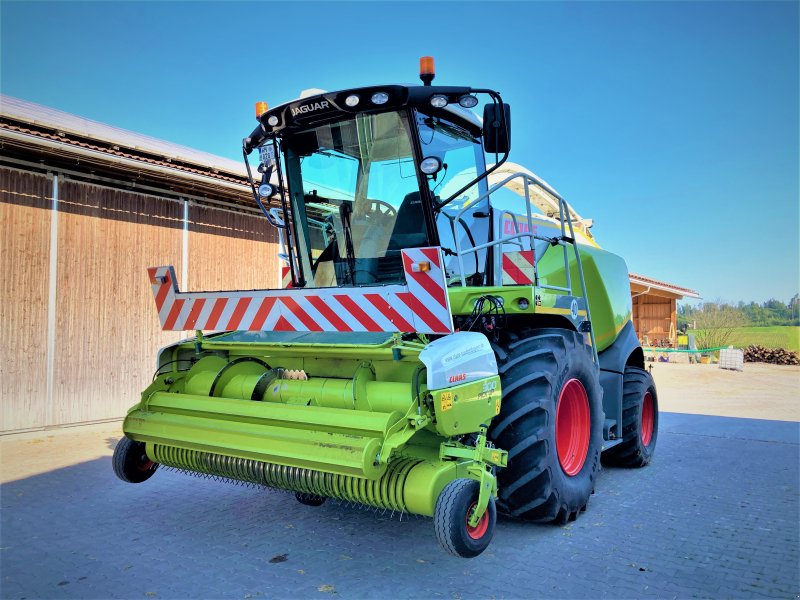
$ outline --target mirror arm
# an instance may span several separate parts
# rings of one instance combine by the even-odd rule
[[[248,154],[246,145],[243,145],[243,156],[248,178],[248,182],[250,186],[255,201],[257,205],[272,226],[280,229],[285,227],[278,224],[262,203],[254,182],[251,169],[248,158]]]
[[[439,211],[461,194],[483,179],[488,177],[491,173],[498,169],[502,164],[506,162],[509,156],[510,150],[506,150],[503,154],[503,157],[498,161],[489,169],[469,182],[459,190],[443,201],[435,202],[433,207],[434,211]],[[491,97],[494,104],[502,106],[502,99],[499,93],[488,89],[470,89],[470,93],[486,93]],[[505,110],[500,110],[501,120],[501,127],[506,130]]]

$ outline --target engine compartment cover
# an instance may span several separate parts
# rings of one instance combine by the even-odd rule
[[[482,333],[472,332],[457,332],[431,342],[418,356],[427,369],[427,390],[438,390],[498,375],[496,357],[488,340]]]

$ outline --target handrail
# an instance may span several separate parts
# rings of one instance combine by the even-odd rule
[[[569,203],[537,177],[528,173],[518,172],[507,177],[489,188],[486,192],[464,207],[455,215],[454,220],[458,221],[465,212],[516,178],[522,178],[524,187],[526,214],[528,228],[527,232],[520,231],[520,225],[515,214],[506,209],[503,210],[497,223],[504,223],[506,215],[510,216],[514,226],[514,235],[499,235],[498,239],[462,250],[460,236],[454,236],[456,257],[458,261],[461,286],[466,286],[465,269],[463,259],[464,255],[507,243],[511,243],[524,249],[524,245],[518,241],[528,237],[531,251],[535,253],[534,240],[548,241],[552,245],[562,246],[566,283],[565,287],[541,284],[539,280],[538,267],[539,257],[533,260],[534,276],[534,285],[544,289],[563,292],[574,297],[567,245],[572,245],[581,286],[581,293],[586,312],[586,319],[590,324],[589,329],[594,361],[598,364],[598,357],[594,332],[591,326],[591,318],[587,291],[580,254],[575,236]],[[546,190],[558,201],[560,233],[560,238],[553,238],[536,235],[534,229],[530,198],[530,188],[531,184]]]

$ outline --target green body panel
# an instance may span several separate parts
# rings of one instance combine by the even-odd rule
[[[632,307],[628,270],[624,259],[600,248],[578,244],[597,351],[601,352],[613,343],[624,326],[631,319]],[[503,306],[507,315],[557,314],[566,316],[570,313],[567,293],[544,289],[543,285],[566,287],[567,283],[563,251],[558,247],[547,250],[537,263],[540,286],[520,285],[496,287],[452,287],[447,290],[453,315],[465,316],[471,314],[476,302],[481,296],[490,295],[503,298]],[[572,246],[568,246],[568,254],[572,295],[580,299],[583,295],[580,283],[580,275]],[[585,311],[581,310],[580,315],[584,317]]]
[[[346,419],[339,412],[343,409],[314,408],[226,398],[222,399],[189,395],[158,392],[149,399],[146,406],[127,415],[123,427],[126,435],[134,440],[257,460],[289,466],[362,477],[379,477],[386,465],[374,465],[374,459],[388,428],[403,416],[398,413],[389,414],[354,411],[347,411]]]
[[[604,350],[613,343],[624,325],[631,319],[632,305],[628,272],[625,261],[621,257],[601,249],[585,245],[578,245],[586,287],[593,329],[598,352]],[[563,254],[557,251],[548,251],[537,264],[541,284],[565,286],[566,282]],[[571,246],[568,253],[573,295],[582,296],[579,272]]]
[[[436,431],[446,437],[478,431],[482,425],[486,425],[499,413],[500,405],[500,378],[496,376],[441,390],[432,391],[434,409],[436,417]]]
[[[506,314],[534,314],[534,286],[526,285],[518,286],[448,287],[448,295],[452,314],[465,316],[471,314],[478,299],[483,296],[489,295],[503,298]],[[519,303],[521,299],[527,300],[529,308],[525,309],[520,308]]]

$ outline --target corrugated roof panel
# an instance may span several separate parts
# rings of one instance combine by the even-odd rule
[[[233,160],[123,129],[31,102],[5,95],[0,95],[0,115],[20,121],[58,130],[103,142],[154,154],[170,159],[193,164],[234,174],[238,176],[246,176],[246,172],[242,163]]]

